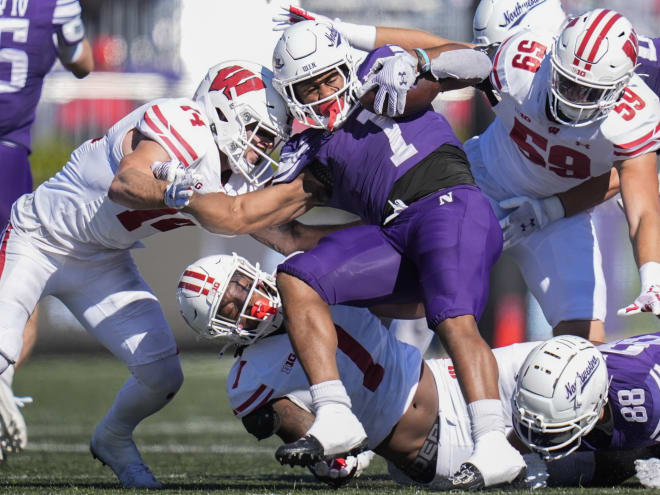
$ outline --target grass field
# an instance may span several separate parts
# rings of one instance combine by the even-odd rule
[[[304,469],[279,466],[273,455],[277,442],[273,438],[259,443],[243,431],[242,424],[233,417],[224,393],[224,385],[231,359],[217,360],[212,354],[182,354],[182,360],[186,380],[181,391],[169,406],[140,425],[134,436],[146,461],[165,486],[164,493],[209,493],[219,491],[229,494],[319,494],[337,492],[318,482]],[[35,356],[16,374],[15,391],[17,395],[32,395],[36,401],[23,410],[29,429],[29,444],[26,452],[10,457],[0,468],[0,494],[41,493],[104,494],[129,492],[121,489],[111,471],[92,459],[88,450],[89,438],[97,421],[103,416],[128,373],[120,363],[107,355]],[[395,484],[388,479],[385,463],[378,458],[361,477],[342,491],[351,495],[367,493],[414,494],[420,490]],[[633,483],[613,490],[594,489],[546,490],[551,494],[652,493]]]

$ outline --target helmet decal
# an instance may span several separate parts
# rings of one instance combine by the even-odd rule
[[[251,91],[257,91],[265,88],[263,80],[250,71],[237,65],[236,65],[219,70],[208,91],[222,91],[225,96],[230,100],[241,95]]]

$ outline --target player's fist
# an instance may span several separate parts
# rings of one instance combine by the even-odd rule
[[[181,209],[188,205],[193,195],[193,188],[201,179],[188,168],[181,165],[175,168],[171,166],[167,179],[170,183],[165,191],[164,198],[165,203],[168,207],[176,209]]]

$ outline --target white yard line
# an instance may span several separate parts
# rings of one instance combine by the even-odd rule
[[[245,433],[243,426],[239,420],[228,420],[220,421],[207,418],[200,418],[183,422],[150,422],[139,426],[137,432],[141,434],[167,434],[171,435],[182,434],[190,435],[191,434],[236,434]],[[39,436],[58,437],[77,435],[91,435],[95,426],[84,425],[66,424],[61,425],[53,424],[28,424],[28,432],[30,436],[35,437]]]

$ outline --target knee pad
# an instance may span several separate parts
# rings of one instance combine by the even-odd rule
[[[278,431],[281,423],[279,416],[272,406],[272,403],[268,403],[255,411],[241,418],[244,426],[248,432],[260,440],[268,438]]]
[[[129,368],[131,372],[136,379],[155,393],[164,393],[169,400],[177,393],[183,382],[183,375],[178,356],[174,355],[145,365],[133,366]]]

